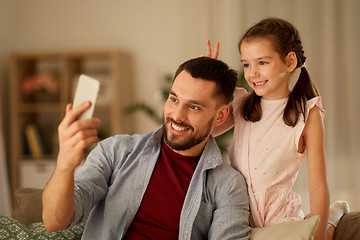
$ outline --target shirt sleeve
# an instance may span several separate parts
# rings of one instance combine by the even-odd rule
[[[99,143],[98,146],[93,149],[88,156],[84,165],[79,168],[76,172],[75,177],[74,202],[74,206],[75,210],[71,225],[68,227],[71,228],[73,226],[86,221],[92,209],[99,201],[105,197],[108,190],[108,182],[111,175],[112,169],[102,147]]]

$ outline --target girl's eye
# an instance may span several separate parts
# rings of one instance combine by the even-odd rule
[[[243,64],[244,69],[245,68],[247,68],[251,65],[247,64]]]
[[[260,65],[266,65],[268,63],[264,61],[262,61],[261,60]]]

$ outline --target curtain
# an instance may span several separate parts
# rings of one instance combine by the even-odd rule
[[[2,120],[3,118],[1,106],[1,98],[0,101],[0,196],[1,194],[0,201],[0,214],[11,216],[11,205],[9,179],[8,179],[5,149],[3,126]]]
[[[360,80],[357,71],[360,53],[359,41],[360,37],[360,1],[354,0],[321,0],[317,1],[307,0],[234,0],[220,1],[212,0],[208,18],[211,27],[208,33],[213,40],[221,40],[220,57],[234,67],[240,67],[239,60],[240,58],[236,48],[237,42],[246,29],[263,18],[272,16],[283,18],[293,23],[300,32],[306,57],[306,65],[312,79],[317,86],[323,99],[323,105],[326,111],[325,120],[325,125],[327,172],[331,201],[342,200],[348,201],[352,210],[360,209],[360,182],[358,177],[360,170],[360,160],[357,152],[360,148],[360,127],[357,122],[360,115]],[[302,196],[305,211],[309,212],[309,202],[306,160],[301,169],[295,188]]]

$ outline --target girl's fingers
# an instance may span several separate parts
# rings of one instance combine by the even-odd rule
[[[214,52],[214,56],[213,54],[212,58],[217,59],[219,54],[219,50],[220,44],[218,40],[215,45]]]
[[[212,53],[210,40],[208,39],[206,39],[207,54],[207,57],[211,57]]]
[[[207,57],[213,58],[216,59],[218,58],[219,52],[220,43],[217,41],[215,44],[214,52],[212,52],[211,43],[209,39],[206,40],[207,53]]]

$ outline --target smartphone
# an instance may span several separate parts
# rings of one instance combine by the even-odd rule
[[[75,94],[73,103],[73,107],[75,107],[82,103],[86,101],[90,101],[91,103],[91,107],[81,114],[78,118],[79,120],[92,118],[98,93],[99,91],[100,84],[98,80],[83,74],[81,75],[80,75]]]

